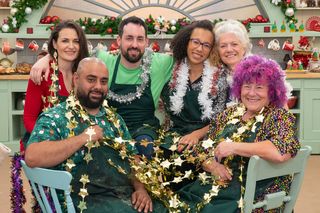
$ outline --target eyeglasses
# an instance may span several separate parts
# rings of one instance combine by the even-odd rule
[[[190,41],[192,45],[196,48],[200,46],[201,45],[204,50],[210,51],[212,49],[212,45],[206,42],[202,42],[198,39],[191,38]]]

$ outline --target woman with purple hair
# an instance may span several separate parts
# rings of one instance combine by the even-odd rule
[[[181,189],[179,192],[181,198],[192,207],[196,209],[202,207],[202,212],[238,212],[243,205],[244,186],[249,158],[255,154],[266,160],[278,163],[284,162],[295,156],[300,147],[296,132],[294,115],[283,107],[287,101],[285,81],[285,74],[278,64],[274,61],[260,56],[249,56],[237,65],[233,77],[233,82],[231,88],[231,95],[238,100],[238,104],[229,107],[213,118],[210,127],[209,137],[213,142],[204,141],[201,146],[207,148],[208,153],[214,153],[214,157],[206,160],[202,165],[204,169],[215,177],[213,182],[204,184],[201,178]],[[275,192],[281,190],[289,191],[291,177],[285,176],[277,178],[273,178],[258,182],[257,187],[256,200],[263,198],[265,193]]]

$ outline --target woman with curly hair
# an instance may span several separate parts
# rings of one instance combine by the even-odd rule
[[[173,57],[176,62],[173,71],[171,80],[165,86],[161,95],[166,112],[170,120],[169,128],[165,138],[165,143],[164,147],[168,148],[172,142],[173,138],[177,136],[180,137],[179,141],[178,152],[191,148],[204,138],[208,131],[209,123],[212,117],[224,109],[227,99],[227,92],[228,88],[227,79],[227,74],[217,67],[217,61],[213,61],[213,52],[214,41],[213,26],[211,22],[207,20],[203,20],[195,22],[179,31],[173,39],[171,45],[173,52]],[[165,149],[170,154],[172,153]]]
[[[180,196],[190,205],[196,207],[196,204],[202,202],[202,212],[238,212],[243,205],[244,186],[245,182],[248,163],[251,156],[256,155],[264,159],[277,163],[281,163],[295,156],[300,147],[296,132],[294,115],[283,107],[287,101],[285,81],[285,73],[275,61],[264,58],[260,56],[249,56],[237,65],[233,78],[233,83],[231,89],[231,95],[239,101],[238,105],[231,106],[215,116],[211,123],[209,137],[213,142],[212,147],[207,149],[207,153],[214,153],[214,158],[208,159],[202,164],[204,169],[210,173],[215,177],[215,181],[210,184],[204,183],[199,179],[183,188],[180,192]],[[257,182],[257,191],[255,199],[259,200],[263,199],[266,193],[275,192],[283,190],[288,192],[290,187],[291,179],[287,176],[272,178]],[[203,200],[207,201],[207,205],[203,205]],[[257,212],[263,212],[263,209],[258,209]]]

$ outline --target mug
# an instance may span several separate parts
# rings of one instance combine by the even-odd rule
[[[2,53],[5,55],[9,55],[11,51],[10,43],[8,41],[4,41],[2,47]]]
[[[24,41],[22,39],[18,39],[16,40],[15,49],[18,50],[23,50],[24,48]]]
[[[272,50],[276,51],[280,50],[280,42],[276,39],[274,39],[270,41],[268,45],[268,49],[272,49]]]
[[[43,43],[41,50],[47,52],[48,52],[48,42],[47,41]]]
[[[289,51],[293,51],[294,50],[294,46],[291,42],[287,40],[287,41],[284,42],[282,48],[284,50]]]
[[[28,47],[30,50],[35,52],[36,51],[39,49],[39,46],[35,40],[34,40],[30,42],[28,46]]]
[[[93,46],[91,42],[89,41],[87,41],[87,44],[89,55],[92,55],[93,53]]]

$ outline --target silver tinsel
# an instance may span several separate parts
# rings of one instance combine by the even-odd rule
[[[129,93],[125,95],[121,95],[117,94],[110,90],[108,92],[108,96],[107,98],[120,103],[130,103],[134,100],[138,98],[139,99],[142,95],[149,82],[150,78],[150,71],[152,62],[152,58],[153,52],[151,48],[146,48],[145,51],[140,68],[142,69],[142,73],[140,74],[140,78],[143,82],[138,86],[136,88],[136,92],[134,93]]]

